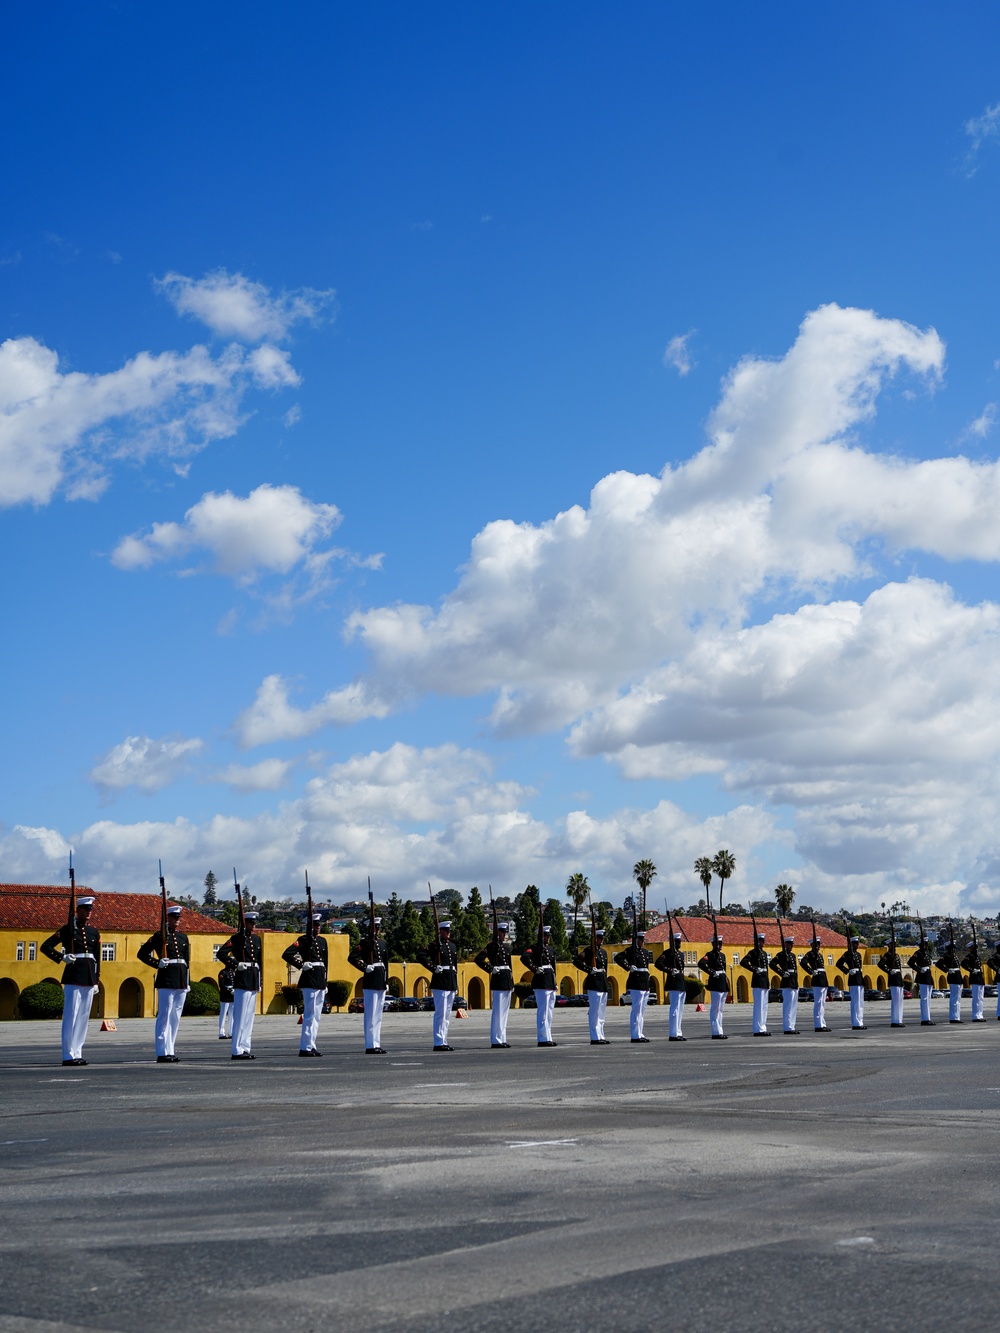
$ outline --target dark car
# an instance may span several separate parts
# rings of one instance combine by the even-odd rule
[[[362,997],[355,997],[350,1000],[347,1007],[347,1013],[358,1014],[364,1012],[364,1002]]]
[[[997,984],[989,984],[984,987],[984,996],[995,998],[997,997]]]
[[[534,995],[532,994],[521,1000],[521,1009],[537,1009],[537,1001]]]
[[[589,999],[587,993],[581,994],[565,997],[565,1003],[567,1007],[574,1007],[589,1008]]]
[[[394,1007],[396,1012],[407,1013],[412,1013],[420,1011],[421,1007],[421,1000],[414,998],[398,998]]]
[[[888,1001],[890,997],[888,990],[883,990],[866,988],[864,994],[865,1001]]]
[[[848,993],[837,987],[829,987],[827,991],[827,1000],[836,1002],[841,1001],[845,1001],[849,999]]]
[[[419,1000],[419,1007],[422,1012],[434,1012],[434,1002],[432,997],[428,995]]]
[[[807,987],[799,987],[798,997],[800,1001],[813,1001],[815,997],[812,989]]]
[[[565,996],[560,993],[556,995],[555,1002],[555,1007],[567,1007],[569,1003],[569,997]]]
[[[460,1009],[466,1010],[469,1006],[466,997],[456,994],[453,1001],[452,1010],[454,1012]]]
[[[780,988],[772,987],[769,989],[768,996],[769,1002],[782,1002],[782,992]]]

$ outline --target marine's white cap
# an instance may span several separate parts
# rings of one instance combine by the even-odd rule
[[[77,907],[86,907],[93,908],[95,901],[95,897],[91,896],[83,896],[77,898]]]
[[[542,929],[544,934],[551,934],[551,925],[543,925]]]
[[[318,922],[322,920],[322,913],[313,913],[311,918],[313,922]]]
[[[171,904],[167,908],[167,915],[181,915],[183,908],[179,905]]]
[[[439,924],[439,929],[441,930],[446,929],[450,930],[452,922],[448,921],[441,921]]]
[[[254,921],[258,919],[259,913],[256,911],[246,911],[244,914],[244,919],[247,921]]]

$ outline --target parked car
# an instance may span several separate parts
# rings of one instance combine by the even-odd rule
[[[573,996],[565,997],[565,1003],[567,1007],[574,1007],[589,1008],[589,999],[587,993],[582,993]]]
[[[397,999],[394,1007],[396,1012],[407,1013],[412,1013],[420,1011],[422,1002],[418,999],[410,997]]]
[[[468,1002],[466,997],[461,995],[456,995],[453,1001],[452,1009],[453,1013],[459,1009],[468,1009]]]
[[[386,992],[383,1007],[383,1012],[390,1012],[395,1011],[398,1007],[398,998]]]
[[[997,984],[989,984],[984,987],[984,996],[995,998],[997,997]]]
[[[347,1013],[359,1014],[364,1012],[364,1002],[362,997],[355,997],[350,1000],[347,1007]]]
[[[864,994],[865,1001],[888,1001],[890,998],[888,990],[881,990],[870,988],[866,988]]]
[[[827,993],[827,1000],[835,1002],[846,1001],[850,998],[847,992],[837,987],[829,987]]]
[[[961,994],[963,998],[971,998],[972,990],[970,986],[963,986]]]
[[[931,992],[931,998],[948,998],[947,992],[934,988]]]
[[[537,1009],[537,1002],[534,995],[532,994],[521,1000],[521,1009]]]
[[[620,1005],[631,1005],[631,991],[626,990],[622,995],[619,1002]],[[650,992],[648,1001],[648,1005],[655,1005],[659,1003],[657,996],[654,993]]]
[[[773,1002],[780,1003],[782,1000],[782,993],[780,988],[774,987],[769,988],[768,996],[769,1002]]]
[[[813,1001],[815,997],[813,989],[808,987],[799,987],[798,997],[800,1001]]]

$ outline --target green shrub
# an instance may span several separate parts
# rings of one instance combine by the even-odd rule
[[[704,984],[699,980],[692,977],[685,977],[686,1001],[692,1003],[701,1002],[704,994]]]
[[[329,1003],[339,1011],[352,995],[355,987],[350,982],[341,980],[329,981],[327,990]]]
[[[48,1019],[60,1017],[63,1011],[64,999],[62,986],[49,981],[44,981],[27,987],[21,992],[18,1002],[18,1009],[21,1019]]]
[[[219,992],[216,988],[203,982],[193,982],[186,996],[182,1015],[193,1016],[208,1014],[218,1014],[220,1006]]]

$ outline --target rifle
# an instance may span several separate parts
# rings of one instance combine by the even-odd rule
[[[246,923],[241,888],[237,878],[235,866],[233,871],[238,913],[238,937],[240,941],[240,957],[238,961],[243,962],[249,961],[245,958],[246,950]]]
[[[892,918],[890,918],[890,945],[891,953],[897,964],[900,962],[897,955],[896,942],[894,927],[894,922]]]
[[[592,900],[588,900],[588,904],[591,921],[591,951],[590,962],[591,970],[596,970],[598,966],[598,955],[597,936],[596,917],[593,905]]]
[[[162,861],[158,860],[158,865],[161,900],[160,935],[161,942],[160,957],[164,960],[168,955],[168,903],[164,877],[162,870]]]
[[[381,961],[377,947],[375,935],[375,906],[369,875],[368,880],[369,914],[369,964],[374,964]]]
[[[76,899],[75,871],[73,865],[73,853],[70,849],[69,858],[69,867],[70,889],[68,916],[68,923],[71,933],[71,942],[73,946],[70,951],[75,952]]]
[[[753,943],[752,947],[754,951],[759,947],[758,940],[758,933],[757,931],[755,914],[751,911],[751,919],[753,935]]]
[[[636,907],[634,897],[632,897],[631,902],[632,915],[633,923],[632,940],[631,946],[633,963],[635,962],[635,952],[638,946],[638,928]]]
[[[432,891],[430,882],[428,882],[428,887],[433,915],[435,930],[435,947],[436,951],[437,965],[441,966],[441,952],[440,929],[438,915],[434,895]]]
[[[306,917],[305,940],[308,956],[307,961],[313,961],[315,938],[315,931],[313,919],[313,910],[311,894],[311,889],[308,878],[308,871],[305,871],[306,905]]]
[[[537,945],[535,956],[535,961],[537,964],[543,955],[544,945],[544,904],[542,904],[539,896],[539,923]]]
[[[495,902],[492,893],[491,885],[488,886],[493,923],[493,938],[494,952],[499,946],[499,926],[497,912]]]

